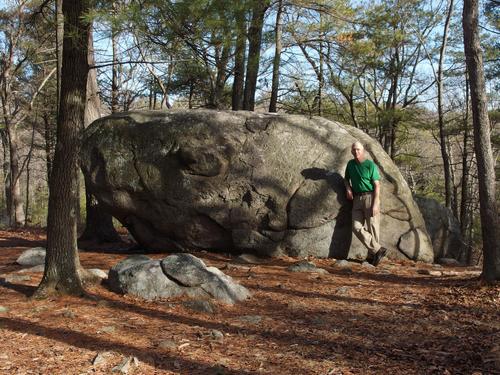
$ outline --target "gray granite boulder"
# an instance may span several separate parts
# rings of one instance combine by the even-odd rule
[[[184,294],[183,287],[168,278],[163,272],[159,260],[151,260],[147,261],[135,259],[135,261],[126,260],[127,266],[125,267],[119,263],[110,270],[108,278],[110,289],[118,293],[134,295],[149,300],[159,298],[163,298],[176,297]]]
[[[109,273],[108,282],[111,290],[120,293],[134,295],[148,300],[162,298],[176,297],[185,295],[195,299],[205,300],[212,298],[223,303],[232,304],[250,297],[250,293],[246,288],[236,283],[233,279],[214,267],[207,267],[202,260],[189,254],[173,254],[161,260],[153,260],[145,256],[133,256],[123,260],[112,267]]]
[[[458,259],[463,240],[460,228],[460,224],[453,214],[451,210],[447,208],[434,199],[424,197],[414,196],[415,200],[419,207],[424,219],[427,231],[431,239],[434,251],[434,259],[438,260],[441,258],[451,258]]]
[[[42,247],[34,247],[36,248],[27,249],[17,258],[16,263],[25,266],[33,266],[44,265],[45,263],[46,249]]]
[[[120,113],[99,119],[86,129],[82,151],[82,169],[92,192],[106,209],[125,226],[142,247],[162,251],[186,251],[200,249],[271,256],[284,255],[365,259],[366,251],[356,238],[351,239],[351,202],[346,200],[343,176],[346,164],[351,159],[350,146],[357,138],[364,144],[369,156],[380,166],[382,181],[382,222],[381,241],[383,245],[394,250],[392,254],[424,261],[433,261],[433,251],[429,244],[423,219],[399,170],[375,140],[356,128],[319,118],[246,112],[195,110]],[[406,239],[404,250],[398,246],[404,235]]]

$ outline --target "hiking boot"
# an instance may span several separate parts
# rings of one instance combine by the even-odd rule
[[[371,263],[372,265],[376,267],[387,253],[387,249],[385,247],[381,247],[377,253],[375,254]]]

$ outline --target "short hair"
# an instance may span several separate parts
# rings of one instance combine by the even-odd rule
[[[362,149],[364,149],[364,148],[363,144],[359,141],[354,141],[356,142],[352,143],[351,148],[355,148],[353,147],[358,146]]]

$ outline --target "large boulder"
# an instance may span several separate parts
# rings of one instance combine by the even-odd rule
[[[460,228],[460,225],[450,209],[444,206],[434,199],[419,196],[415,196],[415,200],[419,207],[424,219],[427,231],[432,241],[435,259],[438,260],[442,258],[451,258],[458,259],[460,256],[460,250],[462,247],[463,239]]]
[[[433,254],[422,217],[400,172],[376,141],[356,128],[319,118],[246,112],[195,110],[163,112],[157,111],[119,113],[97,120],[86,130],[82,153],[82,168],[92,192],[109,212],[124,224],[141,246],[162,251],[201,249],[271,255],[366,258],[366,251],[356,238],[351,241],[351,202],[346,200],[343,176],[346,164],[351,157],[350,146],[358,138],[365,146],[369,155],[380,167],[382,178],[382,220],[381,243],[392,250],[392,254],[424,261],[433,261]],[[404,237],[404,252],[399,246]]]

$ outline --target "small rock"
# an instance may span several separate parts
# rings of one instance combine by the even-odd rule
[[[440,265],[447,266],[459,266],[461,265],[459,261],[455,259],[451,258],[441,258],[437,261]]]
[[[375,268],[375,266],[366,261],[364,261],[361,266],[364,268],[368,268],[371,269]]]
[[[288,267],[287,270],[291,272],[309,272],[320,273],[324,274],[329,272],[324,269],[320,268],[318,268],[314,263],[307,261],[304,260],[296,263]]]
[[[116,330],[117,329],[113,326],[106,326],[102,328],[101,331],[107,333],[114,333]]]
[[[334,265],[341,268],[349,267],[351,263],[346,260],[339,260],[337,261],[336,261]]]
[[[99,352],[94,358],[91,363],[95,366],[106,362],[112,355],[112,353],[110,352]]]
[[[418,269],[417,272],[418,274],[434,276],[442,276],[442,271],[436,270],[422,269]]]
[[[70,310],[67,310],[63,311],[62,315],[67,318],[74,319],[76,317],[75,313]]]
[[[445,276],[457,276],[461,275],[461,273],[457,271],[453,271],[451,270],[449,271],[442,271],[442,275]]]
[[[105,300],[100,300],[97,302],[97,306],[102,307],[107,307],[111,306],[111,303],[109,301]]]
[[[108,274],[104,271],[100,269],[94,268],[92,269],[88,269],[87,271],[93,275],[101,279],[106,279],[108,278]]]
[[[31,280],[31,276],[27,275],[6,275],[5,278],[5,282],[10,283],[15,283],[29,281]]]
[[[113,368],[112,367],[112,372],[119,372],[123,374],[127,374],[130,370],[139,366],[139,360],[135,357],[127,357],[119,364]]]
[[[9,311],[9,308],[4,306],[0,306],[0,313],[5,313]]]
[[[263,259],[259,258],[254,255],[250,254],[241,254],[234,260],[240,263],[251,264],[259,264],[263,262]]]
[[[351,289],[347,288],[349,287],[343,286],[336,289],[337,294],[341,295],[341,296],[349,294],[349,290]]]
[[[46,249],[42,247],[37,247],[26,250],[17,258],[16,263],[25,266],[33,266],[45,264]]]
[[[213,314],[216,310],[215,306],[209,301],[205,300],[190,300],[192,301],[187,301],[182,304],[185,307],[197,312]]]
[[[159,348],[162,349],[176,349],[177,347],[177,346],[175,342],[171,340],[162,340],[158,345]]]
[[[19,270],[18,273],[43,273],[45,268],[44,264],[40,264],[29,268]]]
[[[245,315],[247,316],[242,316],[237,319],[240,320],[240,321],[252,324],[257,324],[261,322],[262,321],[262,317],[258,315]]]
[[[210,331],[210,335],[211,339],[216,340],[214,341],[219,341],[219,342],[223,341],[224,337],[224,335],[221,331],[213,329],[213,330]]]

